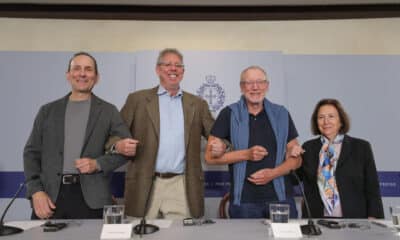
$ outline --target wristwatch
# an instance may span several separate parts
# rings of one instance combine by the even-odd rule
[[[116,144],[114,144],[111,146],[110,153],[113,154],[118,154],[118,152],[116,148]]]

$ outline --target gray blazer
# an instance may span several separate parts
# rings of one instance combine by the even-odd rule
[[[69,95],[41,107],[35,119],[32,131],[24,149],[24,168],[25,178],[28,179],[38,174],[41,177],[27,183],[27,198],[31,199],[32,194],[39,191],[43,191],[47,193],[54,203],[56,201],[61,182],[63,167],[64,133],[65,111]],[[101,168],[101,172],[96,172],[92,174],[81,174],[81,185],[84,198],[89,207],[93,209],[101,208],[105,205],[111,203],[111,196],[110,183],[113,170],[126,163],[126,159],[120,155],[105,155],[105,144],[110,136],[118,136],[122,138],[130,137],[129,131],[122,119],[116,107],[108,103],[92,94],[90,112],[83,145],[81,153],[81,157],[87,157],[96,159]]]

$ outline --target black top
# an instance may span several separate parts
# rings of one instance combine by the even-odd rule
[[[268,168],[274,168],[276,160],[276,155],[277,147],[275,135],[266,112],[264,110],[256,115],[249,114],[249,148],[258,145],[262,146],[267,149],[268,153],[261,161],[248,161],[246,165],[246,177],[261,169]],[[241,202],[266,202],[278,200],[272,182],[265,185],[256,185],[250,182],[246,179],[243,186]],[[231,109],[229,107],[225,107],[220,113],[214,124],[214,125],[211,131],[211,135],[231,141],[230,134]],[[289,114],[288,142],[296,138],[298,134],[293,122]],[[289,179],[285,177],[286,194],[290,196],[292,195],[292,188]],[[233,184],[233,165],[230,163],[229,168],[231,184],[231,195],[234,188]]]

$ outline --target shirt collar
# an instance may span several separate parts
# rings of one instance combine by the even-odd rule
[[[160,84],[157,91],[157,95],[160,96],[168,94],[166,95],[170,96],[167,90],[161,85]],[[183,93],[182,88],[179,88],[179,89],[176,95],[174,96],[171,97],[178,97],[182,96]]]

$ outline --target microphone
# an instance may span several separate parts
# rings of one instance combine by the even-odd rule
[[[320,228],[316,225],[315,224],[313,220],[312,221],[311,213],[307,199],[301,182],[300,179],[294,170],[291,170],[290,173],[295,177],[301,191],[304,202],[308,216],[308,222],[306,225],[302,225],[301,228],[302,233],[306,235],[321,235],[322,232],[321,232]]]
[[[39,175],[33,175],[33,176],[21,183],[20,183],[19,187],[17,191],[5,209],[1,217],[0,222],[0,236],[5,236],[14,234],[19,233],[23,231],[23,229],[11,226],[8,226],[4,225],[4,218],[8,210],[23,188],[27,183],[31,181],[39,178]]]
[[[140,224],[136,225],[134,228],[134,233],[136,234],[140,234],[140,236],[141,238],[143,234],[150,234],[155,232],[159,230],[159,227],[155,225],[149,224],[146,223],[146,221],[145,217],[148,211],[150,199],[151,194],[153,190],[153,185],[155,178],[153,175],[150,187],[145,204],[145,207],[142,219],[141,220]]]

